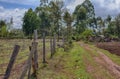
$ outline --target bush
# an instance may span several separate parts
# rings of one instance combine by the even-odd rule
[[[92,30],[86,29],[88,30],[86,30],[81,34],[81,38],[84,40],[88,41],[91,36],[92,38],[93,34]]]
[[[81,40],[81,36],[78,34],[74,35],[76,36],[72,36],[72,40],[80,41]]]
[[[0,31],[0,36],[3,37],[7,37],[8,33],[7,28],[6,26],[2,26],[1,30]]]

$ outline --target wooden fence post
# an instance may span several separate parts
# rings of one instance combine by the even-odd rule
[[[13,52],[8,65],[7,68],[7,70],[6,71],[3,79],[8,79],[10,75],[14,62],[18,54],[20,47],[19,45],[15,45]]]
[[[30,53],[28,59],[26,63],[23,71],[20,77],[20,79],[24,79],[26,73],[30,65],[31,65],[31,61],[35,50],[35,46],[37,46],[37,43],[35,41],[32,45]]]
[[[51,36],[50,41],[50,45],[51,55],[51,59],[53,56],[53,41]]]
[[[43,33],[43,63],[46,63],[45,54],[46,56],[45,45],[45,33]]]
[[[62,41],[63,45],[62,43],[63,47],[64,47],[65,40],[63,35],[62,37]]]
[[[38,38],[37,31],[38,30],[34,30],[34,42],[36,42]]]
[[[31,64],[28,69],[28,79],[30,79],[31,75]],[[29,50],[31,53],[31,46],[29,46]]]
[[[34,56],[35,66],[37,70],[38,68],[38,56],[37,45],[35,48]],[[37,42],[38,37],[37,32],[37,30],[34,30],[34,42]]]
[[[37,47],[38,43],[36,42],[33,42],[33,45],[35,43],[34,54],[32,58],[32,64],[33,72],[31,76],[35,78],[33,79],[37,79],[37,72],[38,66],[38,62],[37,58],[38,60]]]
[[[31,64],[28,69],[28,79],[30,79],[31,75]]]
[[[53,53],[57,52],[56,51],[56,35],[54,33],[53,45]]]

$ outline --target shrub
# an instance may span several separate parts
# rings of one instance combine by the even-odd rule
[[[81,34],[81,38],[84,40],[87,40],[87,42],[92,35],[93,37],[93,34],[92,30],[86,29],[88,30],[86,30]]]

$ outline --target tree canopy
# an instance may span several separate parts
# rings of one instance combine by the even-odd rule
[[[39,26],[40,20],[38,16],[37,18],[37,14],[30,8],[25,14],[23,20],[23,30],[26,36],[27,35],[31,35],[35,29],[37,29]]]

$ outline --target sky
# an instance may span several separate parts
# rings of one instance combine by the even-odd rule
[[[39,0],[0,0],[0,21],[1,19],[4,20],[9,21],[12,16],[13,20],[13,27],[16,28],[21,28],[22,26],[22,19],[24,15],[25,12],[30,8],[36,9],[34,8],[38,6],[39,6]],[[96,16],[106,17],[108,14],[112,16],[115,16],[120,13],[120,0],[91,0],[92,4],[93,3],[95,10]],[[67,9],[68,8],[71,12],[73,12],[76,6],[84,2],[84,0],[64,0],[65,1],[65,5]]]

